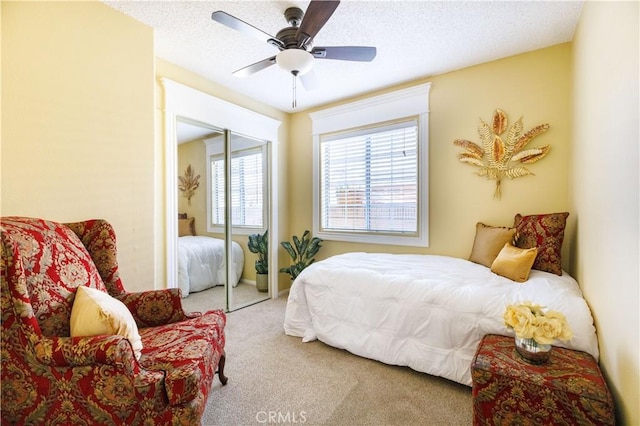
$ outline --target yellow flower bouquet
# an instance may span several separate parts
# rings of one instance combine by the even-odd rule
[[[556,311],[545,311],[542,306],[527,301],[516,305],[507,306],[504,316],[505,325],[514,330],[516,337],[516,350],[528,361],[534,363],[542,363],[547,361],[551,345],[556,339],[564,341],[570,340],[573,334],[564,315]]]

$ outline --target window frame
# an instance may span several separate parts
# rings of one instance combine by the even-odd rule
[[[326,240],[374,244],[428,247],[429,211],[429,164],[428,160],[429,140],[429,124],[428,119],[430,82],[416,86],[314,112],[309,114],[312,121],[313,153],[313,229],[314,235]],[[404,235],[400,233],[387,233],[352,231],[328,231],[321,228],[320,152],[321,136],[334,133],[345,132],[378,125],[393,121],[409,120],[417,117],[418,127],[418,154],[417,159],[418,169],[417,174],[418,194],[417,235]]]

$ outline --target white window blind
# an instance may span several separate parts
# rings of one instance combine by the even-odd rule
[[[263,170],[264,159],[262,147],[233,153],[231,157],[231,180],[232,226],[237,227],[263,228],[264,183]],[[225,213],[225,183],[224,158],[220,155],[211,157],[211,189],[212,193],[211,199],[212,225],[217,226],[223,226]]]
[[[416,118],[404,121],[335,134],[320,136],[320,231],[376,233],[412,235],[418,234],[418,122]]]

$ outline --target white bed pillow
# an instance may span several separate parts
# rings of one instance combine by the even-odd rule
[[[122,335],[130,341],[136,358],[140,358],[143,346],[136,323],[131,313],[125,305],[105,292],[81,285],[77,290],[71,313],[70,327],[71,337],[106,335]]]

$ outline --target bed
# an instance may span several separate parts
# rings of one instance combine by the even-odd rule
[[[408,366],[415,370],[449,379],[467,385],[471,385],[470,364],[480,339],[486,334],[514,335],[504,325],[503,315],[506,305],[529,300],[565,314],[575,337],[565,345],[558,341],[557,345],[588,352],[598,360],[598,348],[593,319],[576,281],[565,272],[562,276],[534,270],[525,284],[519,284],[493,273],[484,266],[459,258],[431,255],[404,255],[365,253],[345,253],[312,264],[299,275],[292,285],[287,303],[284,326],[286,334],[303,338],[305,342],[317,339],[327,344],[361,356],[394,365]]]
[[[219,285],[224,285],[226,276],[225,267],[225,240],[204,236],[189,235],[178,237],[178,286],[182,291],[182,296],[186,297],[192,292],[198,292]],[[244,252],[238,243],[232,242],[232,286],[237,286],[242,274],[244,263]]]
[[[224,285],[226,280],[225,261],[225,240],[206,236],[200,236],[196,235],[195,217],[190,217],[185,213],[178,213],[178,286],[182,291],[182,298],[186,297],[192,292],[199,292],[218,285]],[[242,275],[244,264],[244,253],[241,246],[237,242],[232,242],[232,283],[233,287],[237,286]]]
[[[478,344],[483,336],[490,333],[514,336],[504,324],[503,315],[507,304],[530,301],[564,313],[575,336],[566,343],[556,341],[556,345],[587,352],[598,359],[597,339],[590,310],[575,279],[564,272],[559,275],[532,269],[527,280],[521,284],[492,272],[488,267],[468,260],[449,256],[372,253],[345,253],[314,263],[301,272],[291,287],[286,309],[284,328],[286,335],[302,337],[305,342],[317,339],[329,345],[346,350],[354,354],[393,365],[406,366],[418,371],[442,377],[471,386],[470,365]]]

